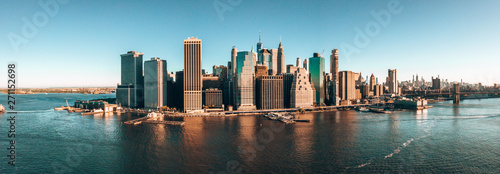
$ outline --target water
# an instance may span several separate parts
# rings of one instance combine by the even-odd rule
[[[36,94],[34,95],[16,95],[17,110],[25,112],[14,114],[8,113],[0,114],[0,146],[0,173],[52,173],[56,172],[85,173],[215,173],[223,172],[262,173],[404,173],[412,172],[423,173],[500,173],[500,99],[466,100],[456,107],[450,102],[434,103],[434,108],[422,111],[408,111],[388,114],[363,113],[352,111],[301,114],[300,118],[311,119],[310,123],[283,124],[254,116],[243,116],[224,118],[211,118],[197,117],[184,119],[185,123],[183,127],[148,124],[133,126],[121,123],[140,116],[128,114],[105,116],[82,116],[78,113],[68,113],[64,111],[53,111],[54,107],[66,105],[66,100],[71,103],[78,99],[86,100],[100,98],[114,97],[114,95],[54,94]],[[16,167],[8,166],[7,148],[10,140],[7,136],[10,125],[7,120],[12,115],[16,115]],[[0,103],[6,105],[7,95],[0,95]]]

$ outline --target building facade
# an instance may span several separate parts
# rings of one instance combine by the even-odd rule
[[[202,40],[192,37],[184,41],[184,77],[183,86],[184,100],[183,111],[187,112],[190,111],[202,110],[202,48]]]
[[[330,73],[332,77],[330,87],[330,95],[331,105],[339,105],[340,98],[339,95],[339,66],[338,59],[339,61],[338,53],[338,49],[333,49],[332,52],[330,59]]]
[[[281,42],[280,43],[278,48],[277,59],[277,74],[284,74],[286,69],[285,64],[285,60],[284,49]]]
[[[234,88],[235,86],[234,95],[234,107],[238,110],[255,110],[256,108],[254,98],[254,89],[255,63],[256,54],[252,52],[246,51],[242,51],[237,53],[237,54],[234,78]]]
[[[203,90],[203,105],[212,108],[221,108],[223,105],[223,97],[222,90],[218,89],[211,88]]]
[[[268,75],[268,67],[263,65],[259,65],[255,66],[255,78],[257,78],[264,75]]]
[[[167,64],[166,60],[162,60],[156,57],[152,57],[150,61],[145,61],[144,66],[144,107],[151,109],[157,109],[163,106],[166,106],[168,101],[167,83],[169,80],[169,76],[167,72]]]
[[[306,70],[305,68],[298,68],[294,73],[290,92],[290,100],[289,100],[291,109],[292,108],[302,108],[313,107],[313,96],[314,91],[309,79],[309,75]],[[284,91],[287,92],[288,94],[288,91]]]
[[[265,75],[257,78],[255,88],[256,86],[256,104],[258,109],[279,109],[284,108],[283,81],[283,75]]]
[[[144,105],[144,87],[143,64],[143,53],[138,52],[134,51],[129,51],[125,54],[121,54],[121,84],[117,86],[116,94],[116,98],[117,104],[125,107],[138,108],[142,108]]]
[[[391,94],[399,95],[399,87],[397,77],[397,69],[389,69],[388,72],[388,76],[386,82],[387,87],[388,85],[388,92]]]
[[[316,97],[315,104],[319,106],[325,104],[324,101],[325,97],[324,96],[324,86],[325,88],[324,81],[324,66],[325,61],[323,57],[321,57],[319,53],[314,53],[313,57],[309,58],[309,70],[311,81],[313,84],[315,88],[316,93]]]
[[[339,96],[341,100],[355,100],[356,98],[355,76],[355,73],[351,71],[342,71],[340,72],[339,73]]]

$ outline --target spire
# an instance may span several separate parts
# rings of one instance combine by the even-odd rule
[[[252,47],[251,52],[254,53],[254,49],[252,45]]]
[[[259,44],[261,41],[261,30],[259,30]]]

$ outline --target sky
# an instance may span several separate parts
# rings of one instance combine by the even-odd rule
[[[314,52],[322,53],[325,58],[325,70],[329,72],[329,62],[332,49],[339,49],[339,69],[361,72],[364,77],[373,73],[381,82],[385,82],[389,69],[397,69],[399,81],[410,80],[415,73],[429,81],[433,75],[451,81],[460,81],[490,85],[500,82],[500,0],[467,1],[445,0],[438,1],[416,0],[380,0],[374,1],[358,0],[302,1],[280,0],[213,0],[152,1],[112,0],[106,1],[88,0],[84,1],[68,0],[2,0],[0,4],[0,73],[0,89],[7,86],[7,65],[12,62],[17,64],[17,88],[52,87],[113,87],[120,82],[120,55],[132,50],[144,53],[144,61],[156,56],[167,60],[167,68],[171,73],[183,69],[183,40],[193,36],[202,40],[202,67],[212,73],[212,65],[227,65],[232,47],[249,52],[259,40],[259,30],[264,48],[277,48],[281,39],[285,52],[285,64],[294,64],[297,57],[303,59],[312,57]]]

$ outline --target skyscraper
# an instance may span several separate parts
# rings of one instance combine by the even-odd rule
[[[143,65],[143,53],[138,52],[134,51],[129,51],[125,54],[121,54],[121,85],[118,85],[116,95],[117,104],[128,107],[135,108],[139,108],[144,106],[144,88]]]
[[[255,110],[256,108],[254,102],[254,90],[255,62],[255,58],[257,55],[253,52],[246,51],[242,51],[237,53],[235,70],[234,79],[235,94],[234,95],[235,99],[234,100],[235,105],[234,107],[238,110]]]
[[[305,69],[303,68],[299,68],[294,72],[293,79],[293,80],[290,92],[290,107],[293,108],[303,108],[312,107],[313,105],[313,98],[314,92],[311,84],[309,79],[309,75]],[[284,101],[287,102],[289,101]]]
[[[257,78],[255,88],[256,86],[256,104],[258,109],[277,109],[284,108],[283,81],[283,75],[264,75]]]
[[[386,82],[387,85],[389,90],[389,93],[397,95],[399,95],[399,88],[397,78],[397,71],[395,68],[394,70],[390,69],[388,71],[388,76]]]
[[[222,83],[225,82],[228,78],[228,67],[227,67],[223,65],[219,65],[221,66],[214,65],[213,68],[213,75],[221,77],[220,78]]]
[[[268,63],[267,67],[268,65],[269,75],[275,75],[279,74],[278,69],[278,63],[279,65],[278,58],[278,54],[279,50],[277,49],[271,49],[267,50],[270,52],[270,57]]]
[[[183,88],[184,96],[184,111],[194,111],[202,109],[202,44],[201,40],[197,38],[191,37],[184,41],[184,82]]]
[[[290,100],[292,88],[292,84],[294,79],[294,74],[290,73],[284,73],[286,74],[282,74],[283,78],[283,93],[284,97],[283,98],[285,102],[284,103],[284,107],[286,108],[290,108],[290,106],[291,102],[289,102]],[[296,70],[292,72],[295,73]]]
[[[340,72],[339,73],[339,96],[341,99],[342,100],[352,100],[356,99],[356,95],[355,78],[355,73],[351,71],[342,71]]]
[[[261,53],[260,52],[263,47],[263,43],[261,41],[261,33],[259,30],[259,42],[257,44],[257,53]]]
[[[285,59],[284,50],[281,42],[280,42],[278,50],[277,61],[277,74],[284,74],[286,69],[285,64]]]
[[[330,59],[330,72],[332,76],[331,92],[330,100],[332,105],[338,105],[339,103],[340,98],[339,95],[339,66],[338,59],[339,61],[338,53],[338,49],[333,49],[332,52]]]
[[[318,105],[324,105],[324,98],[325,100],[324,93],[324,65],[325,61],[323,57],[321,57],[319,53],[314,53],[313,57],[309,58],[309,69],[311,80],[315,88],[316,92],[316,99],[315,103]]]
[[[156,57],[152,57],[150,61],[145,61],[144,66],[144,107],[147,108],[156,109],[167,105],[167,82],[169,77],[167,73],[167,64],[166,60],[162,60]]]
[[[301,68],[302,64],[301,66],[301,58],[299,57],[297,57],[296,62],[296,67]]]
[[[370,82],[369,80],[370,84],[370,91],[375,91],[376,79],[374,75],[372,74],[370,78]]]

